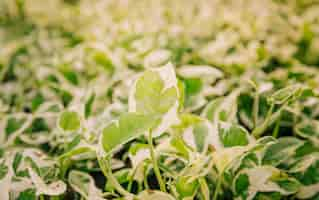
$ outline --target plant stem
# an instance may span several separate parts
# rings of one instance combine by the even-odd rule
[[[267,115],[263,123],[259,126],[254,128],[253,132],[252,130],[252,135],[256,137],[256,138],[260,137],[262,133],[263,133],[268,126],[270,118],[274,108],[274,104],[271,104],[269,110],[268,109]]]
[[[144,173],[144,177],[143,182],[145,188],[148,189],[149,189],[149,187],[147,177],[147,173]],[[141,185],[140,183],[139,185]]]
[[[138,193],[142,191],[143,190],[143,186],[141,182],[138,182]],[[144,188],[149,189],[148,184],[147,187]]]
[[[268,111],[266,118],[261,126],[256,127],[251,134],[257,138],[259,138],[268,127],[270,125],[280,118],[281,116],[282,111],[284,110],[287,105],[287,103],[286,103],[280,107],[275,113],[273,113],[274,105],[274,104],[271,105],[269,110]]]
[[[98,162],[101,168],[103,173],[107,179],[108,182],[109,180],[111,184],[121,195],[126,196],[132,196],[134,195],[130,193],[125,190],[120,184],[114,176],[112,172],[111,165],[110,157],[108,156],[103,158],[102,157],[98,157]]]
[[[217,181],[216,187],[214,193],[213,200],[217,200],[219,192],[221,185],[221,183],[222,175],[219,175]]]
[[[272,136],[275,138],[279,137],[278,136],[280,125],[280,120],[281,122],[280,118],[279,118],[276,123],[276,125],[273,132]]]
[[[257,127],[258,123],[258,119],[259,105],[259,96],[258,91],[255,91],[254,101],[253,106],[253,117],[254,127]]]
[[[205,178],[204,179],[203,177],[199,179],[199,181],[202,192],[204,200],[209,200],[209,195],[210,197],[208,185],[207,184]]]
[[[133,178],[131,177],[130,176],[129,181],[127,188],[128,191],[131,192],[133,182]]]
[[[152,133],[153,132],[149,131],[148,140],[149,146],[151,157],[152,162],[155,174],[159,184],[160,188],[161,191],[166,192],[165,184],[160,173],[160,172],[157,162],[156,155],[155,157],[155,152],[152,139]]]

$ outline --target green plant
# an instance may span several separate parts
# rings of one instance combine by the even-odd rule
[[[66,1],[2,0],[0,6],[0,200],[68,199],[81,200],[125,199],[158,200],[196,200],[239,199],[246,200],[279,199],[319,199],[319,120],[318,3],[306,1],[228,1],[210,0],[188,1],[116,1],[90,0]]]

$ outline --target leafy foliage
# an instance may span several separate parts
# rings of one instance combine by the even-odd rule
[[[319,5],[316,1],[302,0],[263,0],[259,1],[247,0],[192,0],[188,1],[146,0],[135,1],[99,0],[0,0],[0,200],[60,200],[64,199],[109,200],[201,200],[234,199],[251,200],[274,199],[319,199]]]

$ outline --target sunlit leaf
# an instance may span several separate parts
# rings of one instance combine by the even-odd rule
[[[197,189],[198,189],[199,185],[199,184],[197,180],[193,181],[188,181],[190,180],[186,177],[179,177],[176,182],[176,189],[179,194],[181,198],[188,197],[189,197],[193,196]]]
[[[250,139],[249,137],[249,133],[242,127],[238,125],[235,124],[221,123],[219,129],[219,136],[221,141],[225,147],[242,146],[244,146],[248,144]]]
[[[174,124],[178,122],[177,112],[179,107],[179,90],[173,66],[170,63],[160,68],[146,71],[137,79],[135,84],[131,91],[129,102],[129,111],[134,112],[145,115],[150,115],[158,117],[158,125],[153,128],[152,132],[155,137],[163,133],[169,127]]]
[[[73,111],[65,111],[60,114],[60,115],[58,123],[60,128],[65,131],[75,131],[79,129],[81,125],[81,121],[80,117],[77,112]]]
[[[113,151],[121,145],[142,135],[153,127],[156,122],[154,117],[150,116],[132,113],[128,113],[123,115],[117,120],[112,122],[105,127],[102,132],[101,140],[101,144],[104,150],[107,154]]]

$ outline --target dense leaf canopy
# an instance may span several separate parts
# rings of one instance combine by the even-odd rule
[[[136,200],[215,200],[219,199],[260,200],[319,199],[319,2],[314,0],[107,0],[0,0],[0,200],[7,200]]]

